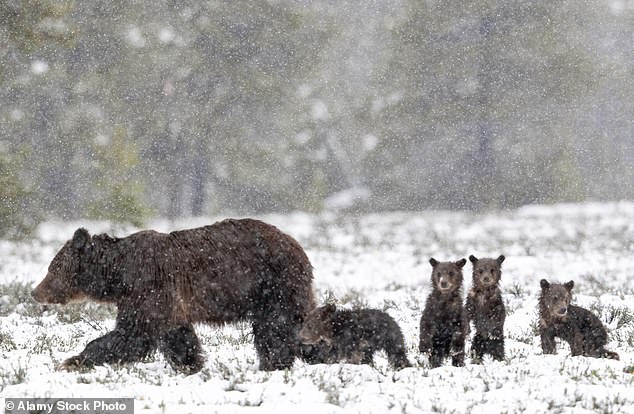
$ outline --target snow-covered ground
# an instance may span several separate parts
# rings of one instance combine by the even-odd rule
[[[298,361],[290,371],[259,372],[248,324],[197,328],[208,357],[204,370],[188,377],[173,371],[159,354],[149,361],[121,367],[99,367],[89,372],[69,373],[54,369],[60,361],[81,351],[88,342],[113,327],[113,309],[100,305],[41,306],[28,297],[31,285],[42,278],[55,252],[80,224],[95,233],[106,231],[119,237],[134,230],[115,228],[107,223],[46,223],[40,226],[36,240],[20,243],[0,240],[0,397],[134,397],[136,413],[287,412],[317,413],[340,412],[460,412],[483,413],[512,412],[634,412],[634,375],[628,372],[634,364],[634,203],[625,203],[537,206],[484,214],[437,212],[370,214],[355,218],[337,214],[272,216],[260,217],[297,238],[306,250],[315,268],[315,286],[319,300],[335,297],[342,307],[369,306],[387,310],[401,326],[414,368],[392,371],[382,353],[375,357],[374,367],[342,364],[309,366]],[[504,255],[502,289],[508,312],[505,328],[507,357],[503,363],[485,359],[484,364],[429,369],[426,359],[417,354],[419,317],[430,288],[430,259],[455,260],[473,254],[479,257]],[[557,355],[543,356],[535,322],[540,278],[557,281],[575,280],[575,303],[593,310],[607,326],[611,336],[608,348],[620,353],[621,361],[570,356],[568,345],[560,342]],[[216,219],[150,223],[150,227],[164,231],[208,224]],[[470,285],[470,263],[465,268],[465,291]]]

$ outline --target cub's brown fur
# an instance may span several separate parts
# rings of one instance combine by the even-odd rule
[[[473,357],[476,362],[480,362],[485,354],[490,354],[495,360],[504,360],[504,334],[503,330],[506,313],[499,286],[501,275],[501,265],[506,256],[500,255],[497,259],[485,258],[479,259],[472,255],[468,258],[473,265],[472,286],[468,294],[465,305],[466,320],[467,326],[473,320],[475,331],[471,349]]]
[[[221,324],[244,320],[252,321],[255,346],[260,362],[260,368],[266,370],[289,368],[301,351],[297,335],[306,314],[315,307],[312,285],[312,266],[300,245],[292,238],[272,226],[257,220],[245,219],[222,221],[209,226],[165,234],[152,231],[143,231],[121,238],[99,235],[90,236],[85,229],[79,229],[55,256],[43,281],[33,290],[33,296],[38,302],[63,304],[85,300],[117,304],[118,313],[114,330],[88,344],[82,353],[65,361],[64,368],[139,361],[158,348],[175,368],[189,373],[202,369],[201,346],[192,326],[196,323]]]
[[[564,284],[550,283],[545,279],[540,280],[541,292],[539,299],[539,323],[542,349],[544,354],[556,354],[555,337],[559,337],[569,343],[572,356],[580,355],[589,357],[619,359],[619,355],[604,348],[608,338],[607,331],[597,316],[586,309],[570,304],[572,296],[571,291],[574,285],[573,280]]]
[[[464,346],[466,330],[462,294],[463,275],[462,270],[466,262],[464,258],[456,262],[439,262],[431,257],[430,262],[433,268],[431,277],[433,290],[428,297],[420,322],[420,336],[419,351],[430,355],[429,360],[432,368],[439,367],[445,358],[451,356],[453,366],[464,366]]]
[[[370,364],[375,352],[381,350],[385,351],[389,360],[393,367],[398,369],[411,366],[405,352],[403,335],[397,323],[387,313],[375,309],[337,310],[334,304],[329,304],[312,310],[307,316],[300,331],[299,336],[303,343],[317,347],[320,351],[320,356],[310,362],[333,363],[341,361],[354,364]]]

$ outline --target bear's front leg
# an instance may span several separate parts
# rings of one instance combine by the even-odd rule
[[[543,354],[556,354],[555,339],[555,332],[551,329],[542,328],[540,331],[541,342]]]
[[[157,329],[153,323],[146,319],[138,321],[129,315],[137,316],[131,308],[124,312],[120,309],[114,330],[88,343],[84,350],[78,355],[65,360],[59,368],[73,370],[84,368],[91,368],[96,365],[128,363],[142,360],[155,350],[157,345]]]
[[[430,323],[429,322],[429,318],[424,315],[423,316],[420,321],[419,340],[419,353],[430,353],[433,347],[432,344],[433,343],[432,339],[435,333]]]
[[[149,337],[132,338],[124,331],[117,329],[88,343],[84,350],[78,355],[65,360],[59,367],[66,370],[79,370],[83,368],[91,368],[96,365],[129,363],[142,360],[155,349],[155,344]]]
[[[202,355],[201,345],[192,325],[177,326],[169,330],[163,335],[159,348],[173,368],[188,374],[192,374],[201,370],[204,363],[204,359]]]

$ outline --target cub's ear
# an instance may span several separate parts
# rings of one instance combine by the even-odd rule
[[[459,261],[455,262],[456,265],[461,268],[466,264],[466,259],[464,258],[460,259]]]
[[[540,285],[543,290],[548,289],[550,287],[550,283],[545,279],[543,279],[540,281]]]
[[[564,284],[564,285],[568,291],[571,291],[574,286],[574,280],[573,282],[572,280],[568,282]]]
[[[479,260],[479,259],[474,256],[475,255],[470,255],[469,258],[470,262],[474,264]]]
[[[499,263],[497,264],[502,264],[504,262],[505,258],[505,256],[503,255],[501,255],[495,260]]]
[[[75,232],[72,239],[72,247],[78,250],[84,248],[89,244],[91,237],[87,230],[83,228],[78,228]]]
[[[435,259],[433,257],[429,260],[429,264],[430,263],[432,267],[436,267],[437,266],[439,262]]]

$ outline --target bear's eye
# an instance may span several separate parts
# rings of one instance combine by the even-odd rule
[[[449,274],[450,277],[454,277],[455,273],[452,271],[450,271]]]
[[[484,270],[483,269],[479,269],[479,274],[483,274],[484,272]]]

